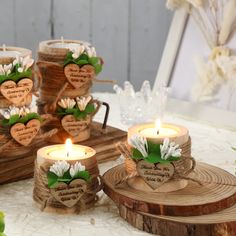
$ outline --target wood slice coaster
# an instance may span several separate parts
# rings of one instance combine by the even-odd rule
[[[120,155],[119,151],[116,148],[116,143],[120,141],[125,141],[127,138],[127,132],[121,130],[108,125],[105,133],[95,131],[93,128],[91,134],[91,138],[78,144],[89,146],[96,150],[96,156],[98,163],[106,162],[112,160],[117,159]],[[0,184],[12,182],[33,177],[34,169],[34,163],[35,157],[36,151],[31,150],[24,155],[19,156],[16,152],[15,155],[7,156],[2,153],[0,157]],[[102,124],[94,122],[93,126],[101,128]],[[48,143],[42,142],[38,148],[48,145]],[[14,150],[11,151],[14,153]]]
[[[236,205],[221,211],[215,213],[199,216],[179,217],[181,216],[162,216],[132,211],[129,207],[122,205],[118,205],[120,216],[133,226],[138,229],[149,233],[156,234],[163,236],[236,236]]]
[[[189,182],[186,188],[177,191],[166,193],[158,193],[146,192],[134,189],[125,183],[119,188],[115,188],[115,183],[126,175],[124,165],[120,165],[111,169],[104,174],[104,191],[113,201],[119,205],[123,205],[135,212],[150,213],[148,214],[171,216],[194,216],[214,213],[223,210],[232,206],[236,203],[236,177],[235,177],[222,169],[203,163],[198,163],[194,174],[190,175],[191,177],[196,178],[202,182],[202,186],[195,182],[189,181]]]

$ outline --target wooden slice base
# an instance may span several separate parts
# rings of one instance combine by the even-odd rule
[[[30,150],[30,152],[24,155],[19,156],[16,152],[15,155],[11,155],[11,157],[4,155],[4,153],[1,153],[0,158],[0,184],[3,184],[17,181],[33,177],[34,171],[34,163],[37,150]],[[100,132],[94,131],[98,129],[92,129],[91,138],[79,144],[91,147],[96,150],[97,154],[96,155],[98,163],[101,163],[116,159],[120,156],[119,152],[116,148],[116,143],[120,141],[125,141],[127,138],[127,133],[119,129],[109,126],[107,128],[104,132]],[[48,143],[42,142],[38,148],[49,145]],[[95,123],[93,124],[100,127],[103,125],[99,123]],[[14,153],[14,150],[11,151]]]
[[[232,206],[236,203],[236,177],[221,169],[204,163],[198,163],[194,174],[189,175],[201,181],[202,186],[195,182],[189,181],[188,185],[183,189],[174,192],[164,193],[152,193],[134,189],[125,183],[119,188],[115,188],[115,183],[126,175],[124,165],[120,165],[111,169],[104,174],[104,191],[113,201],[119,205],[123,205],[135,212],[139,212],[157,215],[174,216],[194,216],[214,213],[223,210]]]
[[[161,185],[161,186],[154,190],[140,177],[138,176],[128,180],[127,183],[131,188],[142,191],[149,192],[164,193],[176,191],[185,188],[188,184],[188,180],[183,180],[185,179],[179,180],[171,180]]]
[[[163,236],[236,236],[236,205],[219,212],[206,215],[198,216],[181,217],[161,216],[142,213],[133,211],[129,208],[123,205],[118,205],[120,216],[133,226],[138,229],[149,233],[156,234]]]

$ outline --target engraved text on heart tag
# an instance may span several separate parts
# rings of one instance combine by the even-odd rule
[[[74,64],[69,64],[65,66],[64,71],[66,77],[69,82],[73,87],[77,89],[82,87],[84,85],[90,83],[93,78],[94,78],[95,74],[93,66],[89,65],[86,65],[80,68],[78,65]]]
[[[137,165],[137,170],[139,174],[143,179],[151,188],[155,190],[156,189],[164,183],[166,182],[173,176],[174,172],[174,166],[171,164],[155,164],[149,163],[143,160],[141,161],[139,161]]]
[[[51,189],[51,193],[54,198],[58,201],[64,205],[68,207],[72,207],[78,202],[85,192],[87,187],[87,182],[81,179],[77,179],[75,180],[74,180],[68,185],[64,183],[59,183],[56,187],[56,188]]]
[[[88,116],[84,119],[77,120],[73,115],[66,115],[62,118],[61,122],[62,126],[70,135],[74,137],[78,135],[79,135],[79,133],[87,128],[90,122],[90,117]]]
[[[12,126],[10,130],[11,136],[19,143],[24,146],[28,146],[36,135],[40,129],[40,121],[36,119],[32,119],[25,125],[21,123],[17,123]]]
[[[1,84],[1,92],[4,97],[14,104],[19,104],[29,93],[32,90],[33,84],[32,80],[31,80],[27,78],[23,78],[25,79],[21,79],[18,83],[16,83],[13,81],[6,81]]]

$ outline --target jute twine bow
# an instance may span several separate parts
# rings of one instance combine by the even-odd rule
[[[46,207],[52,208],[65,209],[69,208],[67,207],[53,197],[48,186],[47,173],[49,169],[49,168],[48,164],[39,167],[39,166],[36,159],[35,164],[35,169],[34,176],[35,184],[34,188],[33,197],[36,202],[40,204],[42,212]],[[91,207],[97,202],[99,198],[96,194],[102,189],[103,189],[103,181],[101,176],[100,175],[96,175],[94,174],[95,170],[92,169],[89,171],[91,175],[91,183],[86,184],[88,185],[86,190],[76,204],[72,207],[75,213],[79,213],[82,209],[83,210],[87,209]]]
[[[194,171],[196,164],[196,162],[194,158],[190,156],[191,148],[191,140],[189,137],[189,140],[184,144],[179,147],[183,150],[182,151],[181,159],[178,161],[173,162],[175,169],[174,175],[170,178],[176,180],[181,179],[190,180],[197,183],[201,185],[202,183],[198,180],[187,176]],[[117,148],[120,152],[125,158],[125,165],[127,173],[128,174],[114,184],[116,185],[114,186],[119,187],[120,186],[128,180],[139,175],[136,168],[136,162],[130,157],[132,156],[131,149],[127,143],[121,142],[117,144]]]
[[[5,128],[1,127],[0,130],[1,135],[0,136],[0,152],[3,153],[8,153],[12,152],[13,149],[15,153],[15,154],[19,152],[19,154],[25,150],[27,152],[29,152],[41,146],[41,142],[45,142],[43,141],[47,138],[53,137],[51,136],[55,135],[58,131],[58,129],[53,129],[47,132],[43,133],[39,132],[35,137],[30,144],[30,145],[25,147],[16,142],[12,137],[10,133],[8,128]],[[45,126],[45,125],[53,120],[53,116],[49,114],[44,114],[46,115],[41,115],[41,116],[44,120],[41,125],[41,127]],[[30,146],[30,150],[29,148]]]

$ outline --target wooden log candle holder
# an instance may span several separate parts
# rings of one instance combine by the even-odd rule
[[[50,146],[47,146],[38,150],[37,155],[37,159],[35,165],[35,173],[34,177],[35,183],[33,196],[35,201],[43,211],[61,213],[73,213],[77,214],[82,210],[88,209],[94,205],[98,198],[95,194],[102,189],[102,184],[98,168],[95,150],[86,146],[76,145],[72,145],[70,150],[69,148],[63,145],[54,145]],[[53,169],[56,164],[58,166]]]

